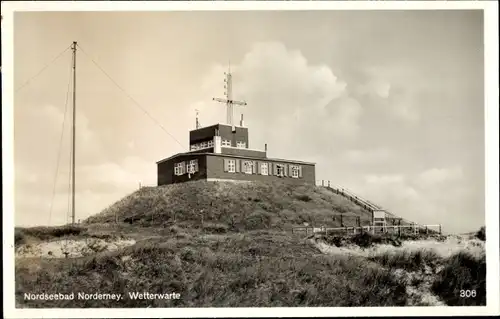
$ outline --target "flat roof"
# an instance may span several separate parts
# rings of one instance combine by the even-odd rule
[[[260,157],[248,156],[237,155],[225,154],[214,153],[204,152],[197,153],[191,152],[186,152],[182,153],[179,153],[159,161],[155,163],[158,164],[180,156],[187,155],[199,155],[212,156],[227,157],[247,159],[258,160],[263,161],[267,160],[272,161],[276,161],[290,163],[305,164],[310,165],[314,165],[317,163],[295,160],[284,159],[274,158],[270,158],[266,157],[264,158]]]
[[[210,125],[201,127],[197,129],[190,130],[190,132],[207,128],[209,128],[217,126],[223,126],[230,127],[234,126],[232,125],[220,123]],[[248,127],[244,126],[234,125],[235,127],[239,128],[243,128],[248,129]]]

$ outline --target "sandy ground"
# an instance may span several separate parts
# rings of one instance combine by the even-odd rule
[[[108,240],[93,238],[86,238],[88,239],[74,240],[62,240],[46,242],[43,242],[31,245],[22,245],[16,249],[16,258],[30,258],[34,257],[55,258],[65,258],[67,253],[68,258],[80,257],[104,251],[112,251],[135,244],[135,240],[131,239]]]
[[[334,254],[337,253],[345,253],[359,256],[368,257],[381,254],[388,252],[395,253],[405,251],[432,250],[444,258],[449,257],[461,251],[466,251],[475,256],[481,256],[485,251],[484,242],[477,239],[468,239],[457,236],[452,236],[441,242],[433,239],[409,241],[404,241],[400,247],[385,244],[383,245],[375,245],[369,248],[360,248],[359,246],[353,245],[342,247],[331,246],[325,243],[321,242],[316,243],[316,246],[324,253]]]

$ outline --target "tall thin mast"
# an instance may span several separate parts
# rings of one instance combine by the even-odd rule
[[[230,69],[230,65],[228,71],[225,75],[226,77],[224,81],[225,83],[225,98],[213,98],[214,101],[220,102],[226,104],[226,124],[231,125],[234,129],[233,110],[233,106],[236,105],[245,106],[248,104],[244,101],[233,100],[232,83],[232,75]]]
[[[76,146],[76,51],[77,43],[78,42],[74,41],[72,46],[73,56],[73,104],[72,139],[72,211],[71,209],[72,216],[72,223],[74,226],[75,222],[75,187],[76,183],[75,178],[75,166],[76,152],[75,154]]]

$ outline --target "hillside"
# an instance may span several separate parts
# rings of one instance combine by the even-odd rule
[[[168,186],[142,188],[87,220],[77,227],[41,227],[16,230],[16,307],[259,307],[280,306],[393,306],[416,305],[478,305],[484,303],[485,262],[484,255],[474,256],[466,252],[445,256],[418,251],[412,243],[412,253],[397,249],[389,256],[386,250],[379,254],[376,248],[356,253],[347,239],[317,235],[307,237],[291,233],[290,227],[307,223],[316,225],[339,226],[341,221],[332,217],[332,213],[343,213],[361,217],[362,225],[369,222],[370,214],[343,197],[321,187],[258,183],[233,184],[202,182],[193,182]],[[96,293],[119,294],[121,299],[28,300],[23,293]],[[351,242],[367,246],[396,241],[364,234]],[[477,298],[457,299],[457,289],[476,289]],[[134,293],[158,294],[155,299],[136,298]],[[333,249],[340,243],[347,243],[347,251]],[[471,247],[482,252],[483,246],[475,240]],[[179,294],[179,298],[167,299],[160,297],[173,293]],[[456,242],[455,247],[466,247],[462,242]],[[440,244],[432,238],[431,243]]]
[[[198,181],[187,183],[156,187],[144,187],[106,209],[101,213],[86,220],[85,224],[124,222],[144,226],[152,226],[174,224],[198,228],[202,227],[202,223],[217,223],[234,231],[272,228],[282,230],[288,229],[292,226],[302,225],[305,221],[311,225],[340,226],[340,220],[332,218],[333,214],[346,214],[344,224],[350,224],[355,225],[355,219],[347,217],[360,216],[362,225],[369,225],[371,214],[343,197],[332,192],[325,188],[311,185],[296,186],[283,183],[224,183]]]

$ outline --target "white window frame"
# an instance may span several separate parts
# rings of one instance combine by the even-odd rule
[[[192,151],[199,149],[198,148],[197,144],[193,144],[193,146],[192,144],[190,148],[191,150]]]
[[[197,161],[197,159],[193,159],[195,160],[190,160],[187,164],[186,168],[187,172],[188,173],[192,174],[195,173],[195,169]]]
[[[228,160],[228,172],[233,173],[237,172],[236,171],[236,160]]]
[[[207,142],[207,144],[209,148],[214,146],[213,140],[211,140]]]
[[[299,173],[300,167],[296,165],[292,165],[291,170],[291,174],[292,172],[291,177],[294,178],[299,178]]]
[[[244,161],[243,164],[243,172],[247,174],[253,174],[253,161]]]
[[[202,149],[207,148],[207,142],[201,142],[200,144]]]
[[[246,148],[246,142],[242,142],[238,141],[237,144],[237,148]]]
[[[222,146],[231,146],[231,141],[229,140],[224,139],[223,141],[222,139]]]
[[[268,167],[268,163],[263,163],[259,164],[261,165],[261,175],[269,175]]]
[[[184,166],[184,162],[179,162],[174,164],[174,174],[177,176],[183,175],[184,173],[184,169],[183,171]]]

